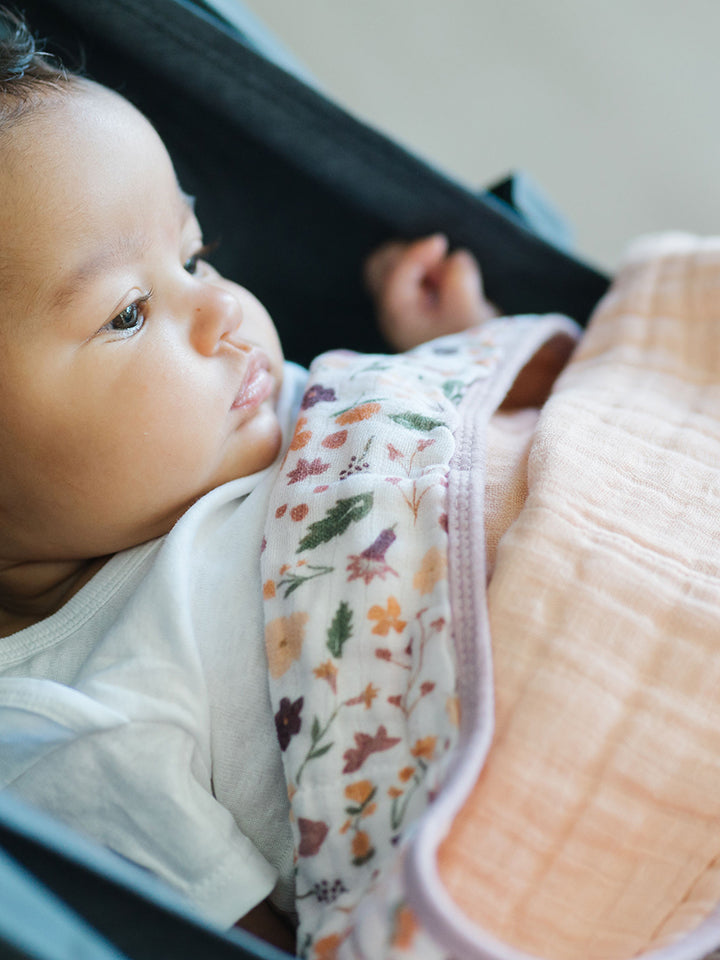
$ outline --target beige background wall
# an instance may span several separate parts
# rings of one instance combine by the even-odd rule
[[[473,187],[493,182],[510,169],[525,169],[575,226],[577,249],[590,260],[611,270],[626,243],[639,233],[676,227],[703,233],[720,231],[720,0],[409,0],[245,0],[246,4],[305,65],[334,100]]]

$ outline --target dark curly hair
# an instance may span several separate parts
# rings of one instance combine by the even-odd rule
[[[44,51],[23,17],[9,8],[0,6],[0,130],[10,122],[17,119],[38,102],[39,98],[50,90],[61,90],[69,86],[79,77],[78,73],[69,70],[55,57]]]

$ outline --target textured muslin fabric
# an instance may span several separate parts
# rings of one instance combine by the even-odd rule
[[[530,447],[539,416],[539,409],[530,406],[517,410],[496,412],[489,420],[487,434],[486,482],[484,496],[486,567],[488,579],[493,575],[498,545],[503,535],[520,513],[527,497],[527,472]]]
[[[439,853],[442,879],[467,916],[500,941],[537,956],[553,958],[625,958],[676,941],[710,915],[720,902],[720,658],[720,519],[720,242],[675,235],[643,242],[633,250],[543,410],[530,448],[527,502],[499,545],[488,601],[495,675],[496,723],[493,743],[484,769]]]

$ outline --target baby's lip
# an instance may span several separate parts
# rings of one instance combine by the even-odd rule
[[[273,394],[275,387],[275,378],[272,373],[269,358],[260,350],[253,348],[248,355],[248,359],[245,372],[241,386],[232,403],[231,409],[245,411],[249,415],[267,399]]]

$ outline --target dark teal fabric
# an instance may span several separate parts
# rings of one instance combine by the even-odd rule
[[[488,294],[505,312],[563,311],[582,323],[607,286],[607,278],[539,237],[498,198],[469,191],[339,108],[327,97],[242,42],[242,35],[207,11],[182,0],[28,0],[23,4],[32,23],[72,54],[82,47],[90,75],[121,90],[152,119],[171,150],[184,188],[198,197],[198,212],[208,238],[223,241],[215,262],[224,273],[249,287],[267,305],[279,329],[288,357],[304,363],[326,348],[383,349],[362,284],[360,264],[369,251],[387,237],[415,237],[443,229],[454,244],[471,248],[481,261]]]
[[[153,876],[3,793],[0,797],[0,957],[33,957],[39,960],[241,960],[287,960],[287,954],[238,929],[226,934],[205,922],[189,904]]]

